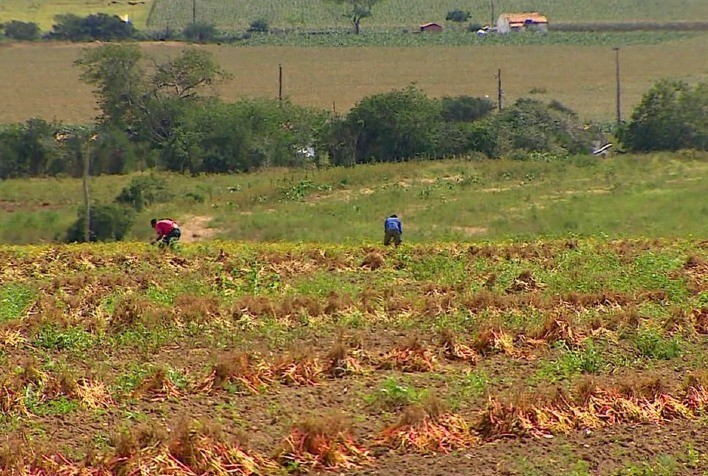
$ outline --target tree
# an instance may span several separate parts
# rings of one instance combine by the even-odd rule
[[[131,122],[131,114],[133,106],[139,102],[146,92],[146,87],[144,81],[145,71],[142,62],[145,58],[139,47],[134,44],[106,44],[98,47],[85,49],[75,64],[83,69],[80,77],[84,82],[96,86],[95,93],[102,112],[101,119],[103,123],[121,127]]]
[[[332,2],[343,7],[347,11],[342,15],[346,18],[349,19],[353,26],[356,34],[360,34],[360,24],[363,19],[372,16],[372,8],[382,0],[329,0]]]
[[[366,97],[348,113],[345,123],[348,131],[338,131],[344,136],[355,137],[355,158],[357,163],[380,161],[404,160],[424,155],[435,155],[436,142],[440,120],[440,102],[427,97],[423,92],[411,86],[405,89]]]
[[[187,105],[205,97],[204,90],[231,76],[215,62],[210,52],[193,48],[185,48],[179,56],[160,63],[153,59],[149,74],[147,65],[149,58],[142,53],[138,46],[130,44],[108,44],[93,48],[87,48],[75,64],[83,69],[80,79],[96,86],[95,92],[102,112],[101,121],[103,127],[112,127],[128,131],[131,137],[158,145],[164,142],[171,132]]]
[[[183,50],[180,56],[174,59],[169,59],[164,64],[155,64],[156,72],[152,78],[152,85],[155,91],[164,93],[168,96],[172,96],[182,99],[193,99],[199,96],[200,91],[206,87],[210,87],[219,82],[229,79],[231,75],[221,68],[210,53],[204,50],[195,48],[188,48]]]
[[[708,83],[701,83],[692,88],[686,82],[662,80],[655,84],[645,95],[633,113],[629,125],[620,131],[620,139],[629,148],[635,151],[672,150],[683,148],[693,148],[708,151]]]

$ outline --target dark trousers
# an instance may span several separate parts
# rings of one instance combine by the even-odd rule
[[[399,246],[402,242],[401,238],[401,234],[398,230],[390,229],[385,230],[384,245],[388,246],[392,240],[395,246]]]
[[[179,241],[179,240],[181,236],[181,232],[179,228],[174,228],[169,234],[165,235],[161,238],[161,245],[170,245],[171,242]]]

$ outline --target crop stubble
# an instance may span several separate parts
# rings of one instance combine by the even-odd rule
[[[700,298],[708,283],[708,259],[704,242],[689,240],[559,241],[462,246],[429,244],[395,250],[356,247],[272,245],[259,247],[225,243],[188,247],[179,255],[121,245],[4,248],[0,285],[34,289],[34,298],[5,318],[0,331],[6,362],[2,376],[2,438],[25,439],[24,461],[3,452],[2,464],[68,470],[81,464],[86,443],[99,442],[88,465],[96,469],[134,468],[139,463],[172,474],[200,474],[205,467],[258,468],[263,472],[333,468],[352,474],[464,474],[473,469],[480,474],[521,474],[520,461],[531,462],[555,474],[566,474],[580,458],[594,474],[604,474],[652,454],[668,453],[680,459],[689,446],[698,455],[686,469],[705,470],[707,446],[702,415],[708,405],[705,359],[708,313]],[[550,386],[539,372],[571,351],[580,351],[592,342],[610,344],[602,353],[607,365],[590,376],[575,373],[568,381]],[[430,391],[435,398],[404,407],[371,406],[369,395],[379,395],[386,377]],[[684,354],[669,360],[643,358],[634,346],[636,336],[649,329],[657,331],[656,345],[678,338]],[[333,280],[318,293],[296,294],[296,284],[327,269]],[[461,393],[460,382],[472,374],[489,376],[485,393]],[[357,293],[340,291],[346,283],[356,283]],[[456,270],[461,263],[467,270],[462,280]]]

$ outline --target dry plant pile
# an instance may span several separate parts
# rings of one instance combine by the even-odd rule
[[[708,470],[703,422],[708,411],[708,370],[703,357],[708,350],[708,248],[703,241],[560,241],[474,245],[422,245],[394,249],[219,243],[164,253],[127,245],[0,248],[0,390],[0,473],[15,475],[255,475],[320,471],[358,474],[376,470],[398,475],[421,461],[447,461],[453,471],[464,471],[467,453],[514,466],[504,450],[514,448],[522,454],[541,440],[582,451],[598,475],[632,462],[631,455],[619,457],[603,470],[604,432],[619,432],[653,452],[675,449],[662,441],[642,437],[648,429],[680,424],[687,429],[681,436],[698,454],[688,471]]]

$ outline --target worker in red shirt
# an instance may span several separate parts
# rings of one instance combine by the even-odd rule
[[[153,243],[157,243],[160,247],[171,246],[180,239],[181,233],[179,226],[174,220],[166,218],[158,220],[154,218],[151,221],[151,226],[156,230],[157,236]]]

